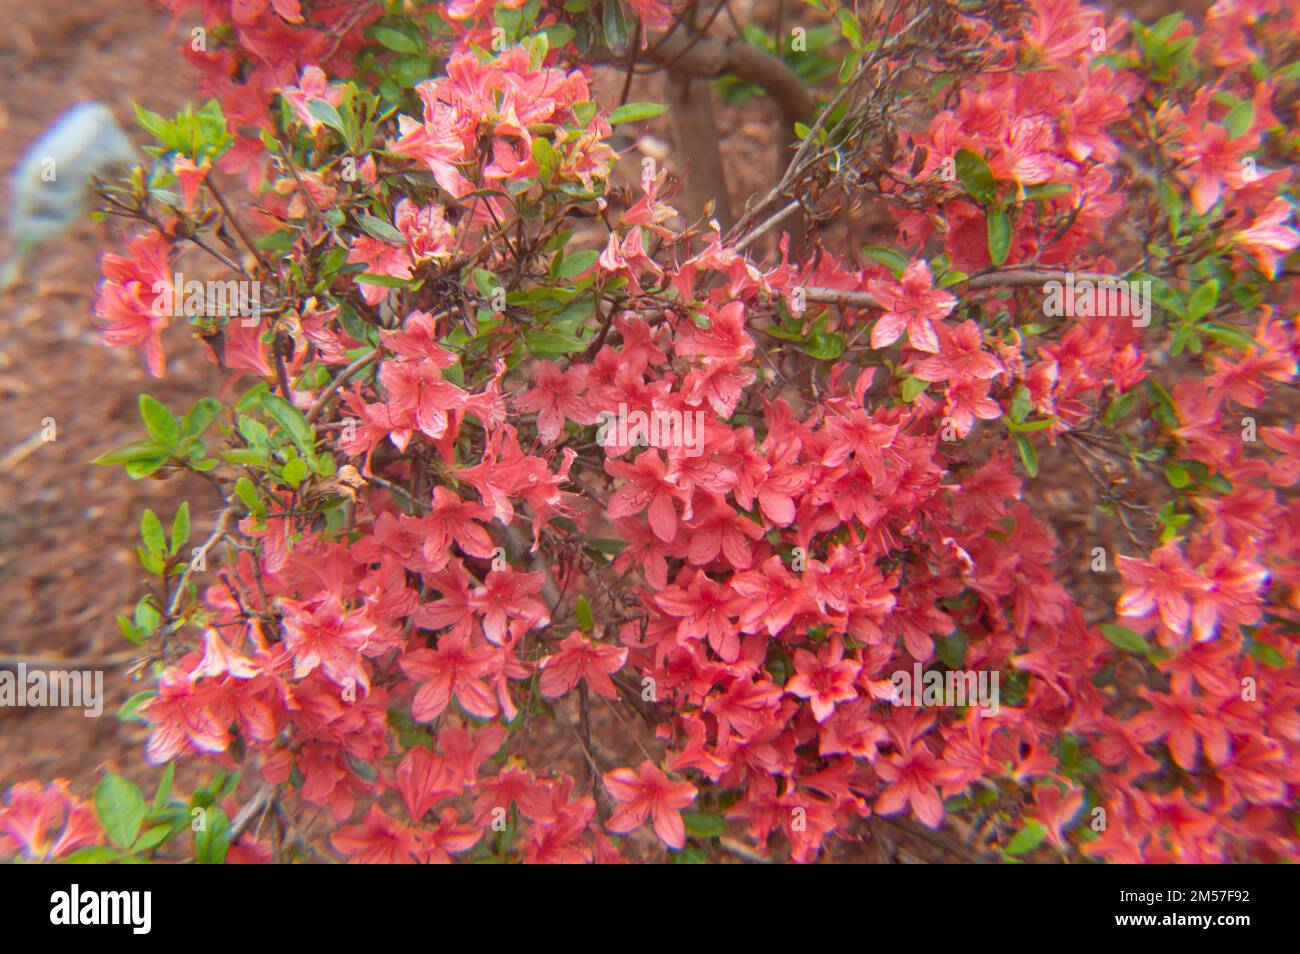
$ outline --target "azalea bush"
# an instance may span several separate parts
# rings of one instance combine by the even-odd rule
[[[216,522],[191,531],[199,503],[143,516],[138,558],[153,581],[121,631],[140,650],[142,686],[120,714],[148,725],[147,761],[166,768],[152,798],[114,774],[81,798],[60,782],[18,784],[0,806],[0,852],[34,860],[701,861],[733,856],[811,861],[884,833],[924,836],[955,858],[1140,862],[1300,861],[1300,501],[1300,436],[1292,431],[1297,354],[1294,207],[1300,10],[1279,0],[1219,0],[1199,23],[1175,14],[1149,24],[1066,0],[814,0],[729,42],[770,61],[766,82],[728,60],[716,75],[719,102],[774,96],[785,108],[772,140],[790,143],[780,176],[727,223],[680,208],[679,180],[633,143],[664,105],[628,99],[635,75],[681,67],[730,29],[711,4],[626,0],[404,2],[171,0],[204,102],[172,118],[138,109],[149,158],[102,195],[127,244],[105,258],[93,318],[107,345],[135,347],[157,377],[186,327],[203,341],[225,383],[189,408],[140,397],[140,439],[98,460],[137,478],[195,471],[222,497]],[[907,704],[896,674],[996,675],[996,704]],[[1034,485],[1063,472],[1100,538],[1054,533],[1054,509]],[[240,287],[218,307],[177,278],[191,268]],[[210,780],[183,798],[172,791],[177,761],[202,762]],[[864,246],[854,226],[875,215],[890,239]]]

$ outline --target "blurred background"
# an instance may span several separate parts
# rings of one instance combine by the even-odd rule
[[[79,708],[0,708],[0,792],[22,778],[69,778],[75,791],[89,792],[101,766],[139,777],[153,774],[139,755],[144,729],[113,717],[118,706],[141,687],[125,679],[132,648],[119,634],[114,615],[130,610],[143,592],[144,575],[134,557],[140,514],[149,506],[168,521],[181,500],[190,500],[197,535],[210,529],[216,496],[209,485],[195,478],[131,481],[117,468],[89,466],[90,459],[139,436],[138,393],[146,392],[175,407],[217,387],[217,372],[185,332],[168,336],[168,376],[160,382],[149,378],[135,349],[108,349],[101,344],[89,319],[102,250],[121,251],[117,222],[93,223],[87,214],[70,232],[35,249],[14,286],[0,293],[0,648],[0,664],[104,670],[104,713],[87,719]],[[139,0],[91,0],[40,5],[0,0],[0,73],[6,78],[0,101],[0,165],[6,222],[12,198],[9,175],[28,146],[65,108],[81,100],[105,103],[130,137],[139,142],[130,102],[171,115],[190,98],[194,75],[176,50],[181,36],[166,13]],[[15,244],[7,229],[0,241],[0,257],[8,257]],[[55,441],[42,440],[46,418],[53,418]]]

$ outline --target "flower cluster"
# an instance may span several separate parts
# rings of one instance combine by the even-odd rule
[[[620,861],[667,849],[702,859],[730,824],[758,850],[809,862],[877,814],[983,831],[975,849],[1013,857],[1040,850],[1124,862],[1300,859],[1289,810],[1300,781],[1300,501],[1300,444],[1282,400],[1297,376],[1291,183],[1277,90],[1297,77],[1270,58],[1269,34],[1297,35],[1296,13],[1273,1],[1216,3],[1202,35],[1177,16],[1147,28],[1066,0],[1031,0],[1027,23],[957,4],[884,5],[869,21],[893,39],[867,48],[860,28],[843,31],[849,55],[943,75],[928,98],[883,82],[854,101],[892,95],[916,122],[892,131],[893,153],[849,186],[824,176],[812,204],[838,188],[888,207],[899,226],[897,248],[838,249],[820,232],[816,252],[758,254],[754,221],[677,227],[668,179],[649,169],[637,190],[615,185],[614,125],[653,109],[601,106],[574,35],[591,40],[597,5],[454,2],[440,16],[382,17],[378,5],[206,2],[204,16],[226,23],[221,47],[195,56],[236,137],[162,155],[139,200],[154,228],[106,264],[96,315],[109,345],[137,345],[161,375],[163,324],[142,297],[186,238],[211,223],[207,158],[257,191],[260,241],[249,245],[272,304],[256,322],[197,323],[221,367],[254,383],[182,418],[146,405],[151,440],[108,456],[138,477],[171,462],[208,474],[224,495],[221,572],[198,572],[162,547],[155,562],[175,599],[127,622],[141,641],[187,631],[158,652],[156,690],[135,709],[150,726],[148,759],[202,758],[255,776],[286,804],[329,807],[332,851],[354,862],[428,862],[487,857],[534,862]],[[79,802],[21,785],[0,814],[1,847],[52,858],[95,837]],[[1089,484],[1116,541],[1061,539],[1032,491],[1041,455]],[[900,673],[960,684],[991,673],[1000,697],[911,706],[899,693]],[[1054,316],[1042,306],[1048,285],[1081,279],[1121,287]],[[668,6],[630,3],[638,37],[672,22]],[[836,149],[851,150],[853,117],[831,124]],[[573,745],[579,774],[554,768],[550,755]],[[962,37],[983,49],[979,62],[952,59]],[[261,857],[245,834],[231,860]],[[1113,306],[1144,300],[1162,320]],[[52,847],[49,817],[69,819]]]

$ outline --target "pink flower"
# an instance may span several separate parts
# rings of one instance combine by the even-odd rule
[[[1260,269],[1271,281],[1276,277],[1278,261],[1300,244],[1300,231],[1282,224],[1290,218],[1292,210],[1288,200],[1276,196],[1250,228],[1235,232],[1233,238],[1256,262]]]
[[[69,794],[67,780],[57,779],[45,788],[33,781],[20,782],[11,787],[0,805],[0,857],[8,857],[20,853],[28,860],[41,862],[54,860],[102,840],[103,832],[90,805]]]
[[[616,769],[604,775],[604,785],[619,806],[607,822],[608,829],[617,833],[626,833],[643,824],[648,817],[652,817],[655,833],[663,843],[674,849],[681,849],[685,841],[685,830],[680,810],[693,802],[698,791],[687,782],[674,782],[649,760],[644,760],[636,772],[628,768]]]
[[[1161,622],[1171,631],[1180,635],[1186,634],[1192,615],[1193,602],[1209,592],[1212,585],[1207,579],[1187,566],[1175,543],[1170,542],[1153,552],[1149,561],[1118,555],[1117,560],[1119,571],[1124,580],[1125,588],[1116,609],[1120,616],[1143,618],[1158,610]]]
[[[491,670],[488,647],[471,648],[468,638],[455,634],[445,634],[439,640],[436,649],[420,648],[407,653],[400,661],[402,671],[419,686],[412,702],[412,716],[419,722],[432,721],[445,711],[453,696],[468,713],[477,718],[488,719],[494,717],[498,710],[496,701],[489,687],[480,679]]]
[[[789,679],[785,687],[787,693],[809,700],[814,716],[818,722],[825,722],[832,714],[837,703],[851,700],[859,697],[854,682],[862,666],[854,660],[843,660],[843,642],[837,635],[826,642],[816,655],[804,649],[795,650],[794,657],[796,675]]]
[[[368,690],[369,678],[360,656],[377,627],[357,611],[346,611],[333,596],[318,603],[306,602],[300,603],[282,598],[279,604],[284,612],[283,624],[286,648],[293,653],[295,661],[294,676],[301,679],[319,666],[329,680],[340,686],[360,686]]]
[[[418,122],[408,116],[399,116],[399,138],[391,147],[393,152],[419,160],[429,168],[439,185],[457,198],[473,190],[475,186],[463,176],[456,166],[467,158],[468,144],[473,141],[476,123],[473,118],[439,100],[436,84],[432,81],[419,84],[416,88],[424,103],[423,122]]]
[[[109,347],[134,346],[141,350],[150,373],[155,377],[163,376],[165,363],[161,334],[173,312],[176,292],[170,272],[168,240],[160,232],[152,231],[131,241],[129,245],[130,257],[107,253],[102,259],[104,278],[95,304],[93,319],[105,342]]]
[[[309,103],[315,100],[324,100],[337,109],[342,104],[345,92],[342,86],[330,86],[325,73],[317,65],[308,65],[302,70],[298,87],[283,87],[280,92],[293,110],[298,119],[314,133],[323,123],[308,110]]]
[[[947,292],[934,289],[932,272],[925,261],[917,260],[908,265],[899,281],[868,281],[868,290],[878,300],[885,311],[872,330],[871,346],[876,349],[887,347],[907,332],[909,344],[915,349],[936,354],[940,351],[939,342],[931,322],[943,320],[956,306],[956,298]]]
[[[357,236],[354,240],[347,259],[348,263],[361,262],[366,265],[366,273],[410,280],[412,263],[407,250],[367,236]],[[388,287],[358,280],[362,296],[368,305],[376,306],[386,298],[389,293]]]
[[[538,436],[543,443],[553,443],[562,431],[566,418],[581,424],[595,423],[596,416],[590,409],[588,401],[581,396],[586,389],[587,368],[581,365],[564,371],[549,360],[541,361],[534,376],[534,386],[516,400],[516,406],[524,412],[537,411]]]
[[[211,167],[210,159],[205,157],[201,163],[197,164],[187,157],[182,155],[178,155],[173,159],[172,170],[180,182],[182,187],[184,206],[187,211],[193,209],[199,188],[205,179]]]
[[[413,864],[417,862],[420,851],[420,841],[418,832],[399,823],[387,815],[378,805],[374,803],[360,823],[342,827],[331,836],[331,845],[354,864]]]
[[[452,227],[446,220],[442,206],[434,203],[424,206],[417,206],[408,199],[402,199],[397,205],[394,215],[395,225],[407,239],[409,255],[416,261],[447,258],[452,252]]]
[[[636,15],[648,29],[664,30],[672,23],[672,12],[670,6],[657,0],[628,0]]]
[[[618,700],[618,694],[609,676],[623,667],[628,655],[628,648],[596,643],[584,637],[581,633],[574,631],[560,643],[559,652],[543,658],[538,665],[542,671],[539,683],[540,693],[550,698],[559,697],[573,689],[584,678],[593,691],[607,699]]]
[[[923,741],[915,740],[907,751],[879,759],[875,770],[888,785],[877,799],[875,809],[879,815],[895,815],[910,804],[912,812],[929,828],[939,828],[943,817],[943,803],[935,783],[941,783],[953,772],[931,753]]]
[[[678,516],[673,500],[682,500],[687,506],[686,520],[690,518],[689,507],[690,495],[681,489],[667,473],[667,468],[656,450],[651,449],[643,453],[631,464],[615,460],[606,460],[604,467],[611,476],[627,478],[629,482],[616,490],[609,500],[609,515],[614,519],[635,514],[647,508],[650,526],[657,537],[665,542],[672,542],[678,531]]]

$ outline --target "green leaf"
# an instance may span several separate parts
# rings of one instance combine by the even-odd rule
[[[1112,644],[1121,649],[1146,656],[1150,651],[1150,647],[1146,641],[1141,635],[1126,627],[1115,624],[1103,623],[1100,627],[1102,633]]]
[[[132,105],[139,125],[154,138],[161,140],[168,125],[167,121],[164,117],[145,108],[133,102]]]
[[[1182,12],[1178,11],[1162,17],[1150,30],[1151,35],[1159,45],[1165,44],[1185,17]]]
[[[1071,194],[1073,187],[1066,183],[1048,183],[1025,186],[1024,191],[1025,197],[1030,200],[1047,200]]]
[[[955,157],[956,172],[963,186],[970,195],[985,204],[992,202],[996,195],[996,183],[991,170],[986,161],[979,155],[968,149],[959,149]]]
[[[124,465],[127,475],[133,479],[140,479],[151,475],[168,463],[169,456],[156,457],[129,461]]]
[[[627,46],[629,39],[629,26],[626,13],[623,8],[621,0],[603,0],[603,31],[606,42],[610,50],[616,53],[622,53]]]
[[[1183,489],[1190,485],[1192,481],[1191,475],[1186,468],[1179,464],[1171,461],[1165,465],[1164,471],[1166,478],[1170,485],[1176,489]]]
[[[580,629],[586,632],[590,632],[594,626],[594,618],[592,608],[587,598],[581,595],[577,597],[575,608],[577,619]]]
[[[186,414],[181,423],[181,435],[186,438],[198,437],[211,425],[221,413],[222,405],[217,399],[206,397],[195,403]]]
[[[1220,289],[1217,279],[1212,279],[1198,287],[1188,300],[1186,317],[1190,321],[1196,321],[1214,309],[1218,302]]]
[[[545,138],[538,137],[533,140],[531,152],[538,166],[540,179],[548,179],[558,157],[555,151]]]
[[[235,486],[235,493],[248,509],[250,513],[262,519],[266,511],[265,505],[260,498],[255,485],[246,477],[242,476],[237,479]]]
[[[922,380],[914,377],[907,377],[902,382],[900,386],[900,394],[904,402],[910,403],[928,388],[928,382]]]
[[[686,830],[691,834],[699,837],[710,838],[724,834],[727,828],[725,819],[717,814],[697,812],[688,812],[683,815],[683,820]]]
[[[135,785],[111,771],[101,781],[94,791],[94,804],[97,817],[111,841],[124,851],[134,845],[147,811],[145,799]]]
[[[141,534],[146,550],[151,553],[166,553],[166,541],[161,523],[157,515],[150,509],[146,509],[141,519]]]
[[[1180,295],[1163,280],[1156,276],[1146,272],[1139,272],[1134,276],[1136,280],[1151,282],[1151,299],[1162,308],[1180,317],[1184,317],[1186,310]]]
[[[188,502],[184,501],[180,506],[174,518],[171,532],[170,555],[176,555],[180,549],[189,539],[191,529]]]
[[[122,447],[93,459],[90,463],[97,465],[108,465],[125,464],[135,461],[143,461],[161,458],[164,462],[168,459],[167,450],[159,444],[149,441],[134,441]]]
[[[402,232],[385,220],[369,214],[360,214],[358,219],[363,229],[374,238],[395,245],[405,246],[406,239]]]
[[[1256,341],[1249,335],[1235,329],[1211,323],[1205,323],[1199,326],[1199,330],[1225,345],[1243,352],[1253,351],[1257,345]]]
[[[834,360],[838,358],[844,353],[846,345],[844,337],[838,333],[815,332],[810,338],[804,349],[807,354],[819,360]]]
[[[576,34],[572,28],[558,24],[555,24],[542,29],[540,33],[547,38],[550,49],[559,49],[568,45],[574,38]]]
[[[315,119],[338,132],[346,140],[348,136],[346,127],[342,118],[334,106],[325,99],[313,99],[307,103],[307,110]]]
[[[179,422],[169,409],[160,402],[145,393],[139,396],[139,407],[141,415],[151,436],[158,443],[169,447],[177,442],[181,431]]]
[[[1223,119],[1223,125],[1228,134],[1230,139],[1236,139],[1248,132],[1253,123],[1254,115],[1254,103],[1250,100],[1245,100],[1228,112]]]
[[[1036,452],[1029,440],[1020,434],[1016,434],[1014,439],[1023,464],[1028,475],[1032,478],[1037,476],[1038,470],[1038,464]]]
[[[354,281],[360,284],[366,284],[396,288],[402,288],[407,286],[411,280],[392,276],[367,273],[356,275]]]
[[[231,842],[229,821],[224,811],[216,805],[206,808],[206,823],[203,829],[194,833],[195,858],[199,864],[224,864]]]
[[[1012,236],[1012,229],[1010,219],[1005,210],[1000,207],[989,209],[987,217],[987,231],[990,259],[995,266],[999,266],[1004,263],[1008,255]]]
[[[1275,647],[1251,639],[1248,643],[1247,652],[1253,657],[1271,668],[1285,668],[1288,664],[1287,659]]]
[[[137,840],[134,846],[133,853],[138,855],[146,853],[157,847],[167,840],[171,832],[171,825],[159,825],[144,832]]]
[[[411,55],[418,55],[422,52],[420,45],[414,40],[402,32],[391,28],[380,26],[371,27],[369,32],[372,38],[387,48],[396,52]]]
[[[936,644],[941,661],[951,669],[959,669],[964,665],[969,643],[969,637],[959,629],[938,640]]]
[[[292,461],[288,462],[281,471],[281,475],[285,482],[293,489],[297,489],[310,472],[308,465],[300,458],[295,457]]]
[[[145,718],[137,713],[138,707],[146,701],[157,696],[157,690],[144,690],[133,695],[121,705],[117,712],[117,718],[122,721],[146,723]]]
[[[123,614],[116,614],[116,620],[122,634],[127,640],[136,645],[142,645],[148,641],[148,633],[142,632],[131,619]]]
[[[266,411],[287,433],[299,451],[309,458],[314,456],[315,435],[313,430],[301,413],[294,405],[280,395],[269,393],[263,396],[262,405]]]
[[[140,598],[136,605],[133,616],[135,625],[140,631],[146,634],[152,634],[161,623],[161,612],[153,605],[151,596],[147,595]]]
[[[597,260],[599,253],[593,250],[580,250],[564,257],[561,263],[558,276],[563,279],[568,279],[586,272]]]
[[[1009,419],[1005,421],[1009,430],[1015,433],[1024,433],[1033,432],[1046,429],[1052,426],[1057,421],[1053,416],[1045,419],[1029,422],[1018,422],[1013,419]]]
[[[661,115],[666,109],[666,105],[646,102],[639,102],[635,103],[628,103],[618,107],[611,112],[609,119],[611,126],[623,123],[641,121]]]
[[[525,335],[525,343],[530,353],[535,354],[560,354],[571,353],[586,350],[587,344],[569,335],[560,334],[551,332],[533,332]]]
[[[158,786],[153,803],[153,808],[155,812],[160,810],[170,797],[173,785],[175,773],[175,761],[168,762]]]
[[[1040,822],[1031,820],[1010,840],[1004,850],[1006,854],[1014,856],[1022,855],[1036,848],[1043,841],[1048,831]]]
[[[874,246],[867,246],[862,249],[864,255],[879,264],[888,269],[897,277],[901,275],[909,263],[907,258],[895,250],[886,247]]]

